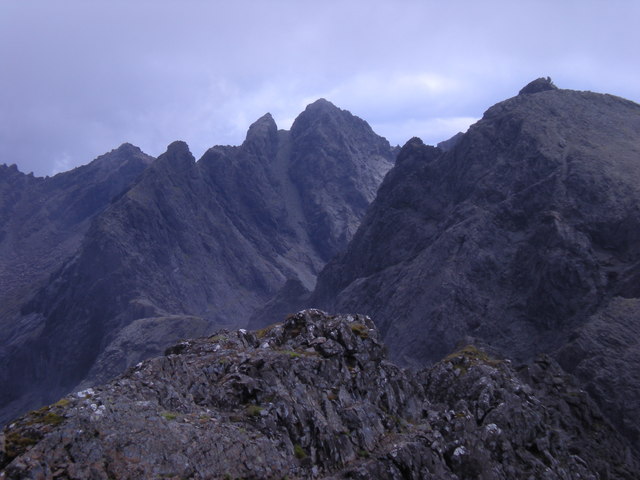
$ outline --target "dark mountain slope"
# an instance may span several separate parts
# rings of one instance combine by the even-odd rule
[[[519,95],[493,107],[446,153],[413,139],[405,145],[346,253],[328,265],[322,273],[311,304],[338,311],[359,311],[375,317],[394,358],[406,363],[432,362],[449,352],[465,337],[476,337],[516,360],[528,360],[540,352],[554,352],[571,341],[576,348],[563,356],[567,370],[593,376],[593,389],[602,404],[614,402],[621,423],[632,423],[637,442],[638,384],[635,373],[640,367],[634,347],[605,341],[594,333],[606,323],[607,335],[616,338],[636,338],[638,319],[631,309],[615,322],[603,322],[619,298],[638,298],[640,246],[640,105],[614,96],[556,89],[550,82],[542,80],[524,89]],[[609,362],[619,354],[630,363],[612,362],[608,368],[618,367],[618,388],[611,392],[600,372],[591,371],[587,343],[601,344],[598,353]]]
[[[43,362],[36,339],[43,332],[44,320],[40,315],[21,315],[21,309],[37,289],[43,287],[52,273],[77,252],[93,218],[104,210],[112,199],[116,198],[134,182],[153,159],[132,145],[124,144],[117,149],[99,157],[89,164],[52,177],[40,178],[22,174],[14,167],[0,166],[0,287],[0,358],[3,367],[0,371],[0,404],[5,412],[18,413],[21,409],[19,397],[24,390],[30,389],[34,380],[31,365]],[[35,395],[33,402],[42,402],[42,398]],[[0,422],[4,420],[4,415],[0,415]]]
[[[375,196],[379,185],[382,180],[381,172],[386,173],[389,169],[390,150],[388,142],[384,138],[371,135],[371,129],[366,122],[344,111],[336,112],[331,102],[321,99],[310,105],[296,120],[291,129],[291,166],[289,174],[301,197],[303,211],[308,221],[310,238],[326,262],[342,250],[355,232],[366,209]]]
[[[27,414],[5,429],[0,442],[0,475],[4,478],[134,479],[168,478],[233,478],[482,479],[486,480],[542,478],[632,480],[640,474],[637,459],[584,392],[579,391],[550,359],[543,357],[518,372],[508,362],[493,358],[469,345],[430,368],[414,373],[399,368],[385,359],[385,348],[370,318],[359,315],[330,316],[315,309],[294,314],[283,323],[255,332],[221,330],[215,336],[183,342],[168,349],[165,356],[144,362],[109,384],[71,394],[52,405]]]
[[[6,416],[19,412],[25,402],[33,404],[45,401],[36,393],[28,400],[20,399],[25,390],[30,390],[39,377],[35,375],[32,366],[46,362],[36,337],[43,335],[44,319],[41,315],[22,314],[21,310],[35,292],[46,284],[49,276],[77,252],[93,218],[104,210],[110,202],[135,182],[141,173],[154,160],[132,145],[124,144],[119,148],[99,157],[89,164],[52,177],[40,178],[22,174],[14,167],[0,166],[0,210],[2,217],[0,223],[0,342],[0,360],[3,367],[0,371],[0,403],[3,407],[0,423],[6,420]]]
[[[237,147],[213,147],[196,163],[184,142],[175,142],[144,173],[138,182],[94,219],[77,254],[53,275],[49,283],[21,310],[25,317],[38,319],[43,328],[32,336],[31,350],[12,357],[21,361],[21,372],[34,379],[31,389],[46,393],[50,399],[78,385],[104,381],[181,338],[202,335],[224,325],[236,326],[290,279],[312,288],[318,271],[338,248],[344,248],[383,176],[392,165],[392,149],[361,120],[323,100],[321,113],[314,113],[315,103],[300,116],[306,127],[296,120],[291,132],[279,131],[270,115],[266,115],[252,125],[243,144]],[[322,190],[335,181],[338,165],[344,188],[322,198]],[[308,214],[307,196],[312,194],[326,202]],[[313,237],[319,222],[323,224],[331,241]],[[322,172],[303,169],[303,164],[324,164]],[[298,185],[309,183],[311,175],[317,183],[310,193]],[[348,154],[333,158],[343,144],[352,147]],[[316,139],[306,145],[303,137]],[[324,208],[333,215],[322,214]]]
[[[52,177],[42,178],[22,174],[15,166],[0,166],[0,319],[14,312],[26,295],[33,290],[33,284],[43,280],[77,249],[92,217],[103,210],[112,199],[123,192],[153,160],[134,146],[125,144],[115,150],[99,157],[89,164]]]

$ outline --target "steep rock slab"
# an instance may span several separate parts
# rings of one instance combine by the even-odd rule
[[[572,372],[581,382],[586,391],[599,401],[602,409],[608,416],[627,436],[637,446],[640,442],[640,426],[638,420],[640,416],[640,347],[640,299],[615,297],[605,306],[597,311],[583,326],[572,333],[567,344],[562,347],[557,355],[560,364],[568,371]]]
[[[312,104],[296,119],[291,129],[291,155],[289,176],[299,193],[311,240],[325,262],[343,250],[357,229],[368,205],[375,198],[378,187],[395,157],[395,152],[384,138],[372,134],[371,127],[363,120],[346,111],[338,109],[328,101],[321,99]]]

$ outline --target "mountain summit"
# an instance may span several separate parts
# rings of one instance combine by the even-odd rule
[[[358,311],[374,317],[394,359],[413,366],[436,361],[472,337],[517,361],[528,361],[543,352],[554,354],[568,371],[576,373],[609,414],[638,446],[640,427],[640,358],[637,354],[640,323],[636,314],[640,299],[640,158],[639,153],[640,105],[611,95],[557,89],[549,79],[539,79],[526,86],[519,95],[493,106],[446,153],[414,139],[404,146],[346,252],[331,262],[321,274],[311,304],[333,311]]]
[[[519,91],[519,95],[536,93],[544,91],[553,90],[557,90],[557,88],[552,81],[550,77],[543,78],[541,77],[531,82],[524,87]]]

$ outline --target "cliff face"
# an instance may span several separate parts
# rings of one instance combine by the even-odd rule
[[[92,218],[106,208],[111,200],[129,187],[153,159],[131,145],[126,144],[96,159],[89,164],[52,177],[40,178],[20,173],[16,166],[0,165],[0,322],[19,310],[21,302],[54,271],[78,248]]]
[[[635,457],[584,392],[578,390],[549,358],[540,358],[529,367],[516,372],[509,361],[493,358],[470,345],[429,368],[412,374],[387,361],[377,328],[368,317],[357,315],[328,315],[315,309],[292,315],[284,322],[259,331],[220,331],[215,336],[182,342],[166,350],[165,356],[141,363],[107,385],[74,393],[51,405],[23,416],[3,431],[0,454],[3,478],[160,478],[165,477],[212,478],[421,478],[458,479],[590,478],[635,479],[639,471]]]
[[[26,399],[21,397],[22,393],[41,380],[34,372],[32,366],[46,363],[42,347],[36,339],[42,335],[45,322],[40,315],[22,314],[23,308],[37,291],[47,285],[50,276],[78,251],[92,221],[107,209],[111,201],[132,185],[141,173],[153,160],[132,145],[125,144],[86,165],[53,177],[39,178],[23,174],[15,167],[0,166],[0,364],[0,424],[12,415],[24,410],[26,404],[35,404],[45,401],[36,394]]]
[[[114,198],[108,208],[93,218],[90,227],[84,230],[80,247],[50,276],[48,282],[20,306],[20,322],[29,319],[39,327],[11,344],[7,356],[6,388],[17,401],[34,396],[49,402],[79,384],[88,385],[105,381],[144,358],[163,352],[165,347],[181,338],[202,335],[228,324],[236,327],[289,280],[300,283],[307,289],[313,287],[317,273],[333,254],[346,246],[385,172],[392,166],[393,149],[363,121],[323,100],[310,105],[289,131],[280,131],[268,113],[251,126],[242,145],[235,147],[212,147],[197,163],[184,142],[174,142],[127,190]],[[11,413],[0,416],[6,422]]]
[[[613,96],[557,89],[546,79],[524,88],[519,95],[496,105],[446,152],[423,145],[419,138],[407,142],[345,254],[330,263],[321,274],[310,304],[336,311],[359,311],[375,318],[395,360],[416,365],[437,361],[467,337],[476,338],[517,361],[528,361],[541,352],[556,354],[568,372],[577,372],[615,420],[629,432],[633,442],[638,442],[639,360],[635,352],[638,324],[636,309],[640,244],[640,105]],[[594,367],[597,360],[607,366],[601,371]]]

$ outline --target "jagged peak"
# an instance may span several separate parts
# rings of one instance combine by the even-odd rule
[[[142,150],[138,147],[130,143],[126,142],[122,144],[116,149],[113,151],[124,153],[142,153]]]
[[[326,99],[320,98],[307,106],[303,112],[296,118],[292,126],[291,131],[295,135],[296,132],[303,131],[314,125],[332,126],[329,128],[343,130],[345,126],[350,125],[356,126],[360,128],[364,126],[370,130],[370,126],[363,120],[346,110],[341,109]]]
[[[271,114],[267,112],[250,126],[243,144],[243,148],[252,150],[256,153],[261,154],[272,154],[277,143],[277,126]]]
[[[319,107],[328,108],[326,107],[333,108],[337,108],[333,103],[323,97],[319,98],[307,106],[309,107]]]
[[[324,98],[320,98],[310,104],[306,107],[304,112],[333,112],[338,113],[342,111],[342,110],[329,101]]]
[[[19,172],[19,170],[16,164],[15,163],[8,165],[5,163],[4,163],[0,165],[0,169],[1,168],[4,170],[15,172]]]
[[[529,83],[519,91],[519,95],[539,93],[539,92],[553,90],[557,90],[558,88],[553,82],[550,77],[541,77],[534,80]]]
[[[409,140],[408,140],[397,155],[396,164],[398,164],[405,160],[406,158],[413,157],[417,152],[422,151],[427,147],[422,140],[418,137],[413,137]]]
[[[253,127],[261,125],[265,125],[269,126],[273,125],[277,127],[276,123],[272,116],[270,112],[268,112],[254,122],[250,127],[250,129]]]
[[[161,155],[155,163],[157,165],[162,165],[167,164],[186,167],[196,162],[186,142],[182,141],[175,141],[168,145],[166,152]]]
[[[267,113],[261,117],[257,120],[249,127],[245,142],[254,138],[262,138],[262,137],[275,135],[277,132],[277,126],[275,121],[270,113]]]
[[[147,155],[138,147],[130,143],[126,142],[118,147],[104,154],[99,156],[93,161],[89,164],[96,162],[100,164],[107,163],[111,163],[115,161],[124,157],[129,157],[134,155],[138,156],[142,156],[151,160],[152,158]]]
[[[167,150],[165,154],[174,155],[192,155],[186,142],[178,140],[179,141],[175,141],[168,145]]]
[[[29,176],[33,177],[33,173],[26,174],[18,169],[20,168],[14,163],[9,165],[5,163],[0,164],[0,173],[4,177],[14,177],[25,176],[29,177]]]

